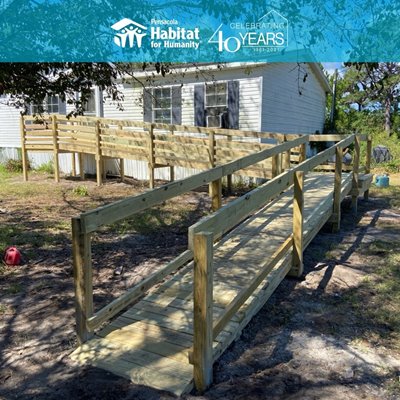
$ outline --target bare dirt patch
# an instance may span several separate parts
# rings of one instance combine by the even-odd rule
[[[201,396],[191,393],[186,399],[396,399],[400,397],[399,371],[400,367],[399,309],[400,304],[396,290],[387,283],[399,284],[400,278],[393,267],[399,252],[391,250],[400,245],[398,193],[379,191],[367,202],[361,202],[357,220],[344,205],[342,231],[332,235],[328,229],[318,235],[305,253],[306,273],[303,280],[285,280],[269,301],[247,327],[238,341],[233,344],[214,366],[214,385]],[[7,184],[0,185],[0,248],[10,244],[18,244],[25,257],[25,265],[16,268],[2,267],[0,275],[0,398],[9,399],[156,399],[173,399],[172,395],[132,384],[125,380],[93,367],[77,368],[67,356],[76,346],[74,330],[74,313],[69,222],[71,217],[84,210],[145,190],[142,184],[129,185],[113,182],[97,189],[94,182],[63,181],[59,186],[38,173],[29,184],[22,184],[19,177],[7,178]],[[187,226],[209,210],[208,194],[199,192],[189,194],[129,221],[122,222],[99,232],[94,239],[95,301],[100,306],[161,265],[186,247]],[[73,190],[82,185],[86,187],[88,195],[82,195]],[[123,274],[115,276],[115,266],[123,266]]]

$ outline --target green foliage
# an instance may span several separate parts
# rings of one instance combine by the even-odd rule
[[[51,161],[42,164],[36,168],[36,171],[45,173],[50,174],[54,174],[54,166],[52,161]]]
[[[394,63],[360,63],[348,65],[343,75],[338,76],[336,88],[335,127],[336,131],[342,133],[348,133],[356,131],[373,135],[384,130],[396,133],[400,131],[400,117],[398,113],[398,103],[400,99],[400,67]],[[327,129],[329,126],[328,119],[332,100],[328,98]],[[331,84],[333,84],[333,77],[331,77]]]
[[[89,191],[86,185],[80,185],[73,189],[73,194],[84,197],[89,195]]]

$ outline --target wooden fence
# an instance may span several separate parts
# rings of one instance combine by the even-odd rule
[[[24,179],[28,178],[27,165],[28,151],[50,151],[54,153],[55,181],[59,181],[59,167],[58,154],[63,153],[72,153],[72,174],[76,175],[75,153],[79,154],[80,171],[83,171],[83,154],[94,155],[96,162],[97,184],[101,184],[104,178],[103,161],[107,158],[120,159],[120,177],[124,176],[124,159],[145,161],[148,165],[150,187],[154,188],[154,172],[156,168],[169,167],[171,180],[174,180],[174,166],[206,170],[214,167],[274,146],[274,144],[260,143],[261,139],[271,139],[279,144],[292,139],[291,135],[286,135],[279,133],[234,130],[153,123],[90,117],[67,118],[61,115],[53,115],[47,119],[39,120],[31,116],[21,117],[21,136],[24,172]],[[291,162],[297,162],[304,157],[305,147],[303,146],[279,156],[264,160],[237,171],[240,175],[270,179],[289,166]],[[228,185],[231,180],[228,175]]]

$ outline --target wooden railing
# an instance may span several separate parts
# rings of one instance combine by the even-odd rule
[[[189,250],[193,251],[194,261],[194,285],[193,289],[194,309],[194,331],[193,352],[190,359],[194,365],[194,376],[196,387],[200,390],[204,390],[211,382],[213,355],[212,345],[213,341],[226,326],[233,316],[241,307],[273,269],[280,263],[290,262],[289,254],[291,253],[291,275],[300,276],[303,272],[303,256],[304,240],[303,236],[304,206],[304,175],[336,155],[333,199],[332,222],[337,230],[340,226],[340,210],[342,183],[342,161],[343,149],[354,143],[354,150],[351,193],[353,200],[353,207],[356,207],[359,190],[359,184],[358,180],[360,143],[361,137],[354,135],[350,135],[333,146],[309,159],[301,162],[296,166],[281,174],[250,192],[226,205],[214,213],[204,218],[189,228]],[[293,227],[292,234],[284,240],[269,260],[261,267],[259,272],[237,296],[226,307],[224,313],[215,321],[213,317],[213,256],[214,242],[226,232],[238,225],[251,214],[260,208],[293,184]],[[367,164],[371,158],[367,155]]]
[[[96,164],[97,184],[102,184],[103,162],[107,157],[120,159],[121,176],[124,176],[123,159],[143,160],[148,164],[150,188],[154,188],[154,173],[156,168],[170,167],[171,181],[174,177],[174,167],[178,166],[206,170],[256,152],[273,147],[273,144],[261,143],[259,139],[274,139],[278,144],[293,138],[286,139],[284,134],[278,133],[221,129],[134,121],[91,117],[68,118],[61,115],[54,115],[42,121],[30,116],[21,117],[21,137],[24,166],[24,176],[27,180],[27,151],[50,151],[54,152],[55,180],[59,181],[58,154],[67,152],[72,153],[72,169],[76,172],[75,153],[79,154],[79,160],[81,171],[83,166],[82,154],[90,154],[95,156]],[[240,171],[240,175],[265,178],[269,179],[281,171],[283,157],[277,156],[251,165]]]
[[[94,313],[93,304],[91,236],[100,226],[111,224],[134,215],[139,212],[189,191],[193,190],[205,184],[210,184],[212,191],[212,206],[215,211],[221,207],[221,187],[222,178],[269,159],[280,158],[286,153],[293,149],[308,143],[308,136],[302,136],[275,146],[264,149],[254,154],[247,155],[237,160],[218,166],[184,179],[172,182],[142,194],[124,199],[102,207],[84,213],[72,219],[72,234],[77,328],[78,338],[81,343],[87,340],[96,328],[135,301],[146,291],[193,258],[193,252],[191,247],[159,270],[106,306]],[[282,190],[288,186],[281,184]]]

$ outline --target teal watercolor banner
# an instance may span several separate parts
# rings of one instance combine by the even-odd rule
[[[258,1],[220,0],[197,1],[185,0],[97,1],[47,0],[23,1],[1,0],[0,5],[0,62],[62,62],[67,61],[86,62],[197,62],[312,61],[329,62],[400,61],[400,1],[374,0],[342,0],[320,1],[306,0]]]

